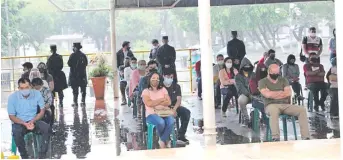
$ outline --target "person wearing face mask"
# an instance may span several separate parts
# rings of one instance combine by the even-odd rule
[[[148,88],[144,89],[142,95],[143,101],[145,105],[146,115],[146,122],[156,126],[157,134],[159,137],[159,144],[160,148],[165,148],[170,146],[170,135],[173,130],[173,125],[174,127],[175,121],[173,115],[169,114],[162,114],[161,111],[169,111],[169,113],[172,113],[171,105],[171,101],[169,97],[168,92],[163,85],[163,78],[157,72],[153,72],[148,74]]]
[[[156,55],[156,59],[159,64],[159,69],[160,73],[163,73],[164,68],[171,68],[175,70],[176,70],[175,62],[176,58],[176,53],[175,48],[169,45],[169,43],[168,36],[163,36],[162,39],[163,45],[158,48]]]
[[[224,99],[222,109],[222,116],[225,117],[226,117],[226,113],[228,106],[230,100],[235,96],[236,98],[238,97],[236,88],[235,87],[235,75],[239,74],[238,73],[238,72],[235,68],[231,67],[233,66],[233,61],[230,57],[226,57],[224,61],[224,65],[223,69],[221,69],[219,73],[220,85],[221,83],[220,88],[221,92],[224,97]]]
[[[29,78],[30,72],[33,67],[33,64],[30,62],[24,62],[26,63],[22,64],[23,70],[24,73],[21,75],[21,78]]]
[[[47,81],[49,86],[49,90],[54,90],[54,81],[52,76],[48,73],[47,68],[45,64],[46,63],[41,62],[37,65],[37,69],[39,70],[41,77],[39,77],[43,80]]]
[[[51,133],[51,129],[50,125],[41,120],[45,113],[45,106],[44,99],[39,91],[31,89],[31,84],[29,78],[20,78],[18,81],[18,90],[11,94],[8,99],[7,108],[9,118],[12,122],[12,134],[16,145],[19,151],[20,155],[22,159],[27,159],[29,158],[25,143],[24,136],[26,133],[31,132],[39,133],[42,137],[40,144],[40,148],[38,154],[40,159],[45,159],[49,144]],[[40,111],[37,115],[38,107]]]
[[[215,86],[215,108],[218,109],[220,108],[221,102],[221,96],[220,87],[221,83],[220,85],[219,74],[220,70],[224,67],[224,56],[222,54],[218,54],[216,58],[217,62],[218,63],[214,65],[213,68],[214,84],[215,82],[214,88]]]
[[[137,59],[134,57],[133,56],[130,60],[130,66],[125,68],[124,71],[124,79],[127,83],[128,84],[130,83],[131,77],[133,70],[137,69]],[[129,85],[126,85],[126,93],[129,99]],[[122,105],[126,105],[126,102],[125,102],[123,103],[122,104]],[[131,102],[130,100],[129,102]]]
[[[179,130],[178,133],[178,140],[179,140],[187,144],[189,144],[189,142],[186,138],[186,133],[187,129],[190,119],[191,114],[190,110],[182,106],[181,105],[182,98],[182,94],[180,85],[175,82],[174,81],[174,73],[172,69],[165,69],[164,76],[163,74],[164,79],[163,81],[164,85],[168,92],[169,97],[171,101],[171,108],[173,109],[175,117],[179,117],[181,121],[181,125]]]
[[[48,72],[53,78],[54,86],[52,91],[54,95],[57,93],[58,93],[59,103],[59,107],[63,107],[63,101],[64,95],[63,90],[67,88],[68,88],[66,77],[65,73],[62,71],[63,67],[63,59],[61,55],[57,54],[57,49],[56,45],[51,45],[50,48],[52,54],[48,59],[46,65]]]
[[[331,98],[330,105],[330,114],[331,118],[338,118],[339,114],[338,91],[337,70],[337,64],[336,57],[335,57],[331,59],[331,62],[332,66],[328,72],[326,76],[327,80],[330,84],[330,94]]]
[[[272,141],[280,141],[279,118],[280,114],[284,114],[292,116],[297,116],[299,121],[301,136],[303,140],[309,140],[310,137],[308,121],[306,109],[304,107],[290,104],[290,98],[292,94],[292,91],[289,84],[288,80],[280,75],[280,67],[276,64],[271,64],[268,69],[268,76],[265,78],[259,81],[258,86],[259,90],[264,98],[264,104],[267,115],[268,113],[272,137]]]
[[[129,97],[132,98],[133,94],[133,92],[137,87],[140,80],[140,79],[146,75],[146,61],[144,60],[140,60],[139,62],[138,60],[138,65],[137,69],[133,70],[130,81],[129,82]]]
[[[53,103],[53,98],[52,93],[48,88],[43,86],[43,82],[42,79],[38,78],[34,78],[31,83],[33,88],[34,89],[38,91],[42,94],[44,100],[45,106],[45,113],[43,122],[44,121],[52,126],[54,121],[54,108],[52,107]]]
[[[68,61],[68,66],[70,67],[69,80],[68,85],[72,87],[73,93],[73,98],[74,106],[78,106],[78,103],[79,87],[81,90],[82,97],[81,102],[84,106],[85,104],[86,92],[86,88],[88,83],[86,69],[88,62],[87,56],[81,51],[82,47],[81,43],[74,43],[73,46],[74,53],[71,54]]]
[[[141,78],[138,85],[138,93],[139,97],[140,97],[144,89],[146,89],[148,87],[148,83],[147,76],[143,76],[145,77],[141,77]],[[157,71],[158,66],[157,62],[154,60],[150,60],[147,65],[148,69],[147,67],[148,73],[145,74],[148,75],[149,73],[156,72],[158,73],[158,69]]]
[[[277,64],[278,66],[282,66],[283,64],[280,60],[276,58],[276,54],[275,50],[271,49],[268,51],[268,58],[266,59],[264,63],[267,68],[269,67],[269,65],[273,64]]]
[[[247,106],[248,102],[249,104],[252,100],[252,94],[250,90],[249,83],[250,79],[255,76],[255,73],[253,71],[254,67],[248,58],[243,58],[243,60],[242,60],[239,72],[235,77],[235,85],[239,95],[238,102],[243,118],[243,125],[248,126],[250,122],[249,117],[246,106]]]
[[[304,68],[303,66],[306,82],[307,88],[312,92],[315,104],[313,109],[317,112],[319,111],[318,107],[321,106],[322,111],[325,111],[325,105],[324,103],[328,94],[327,91],[327,85],[324,81],[325,71],[323,65],[319,63],[319,58],[316,53],[312,52],[309,56],[309,61],[310,63],[304,65]],[[319,97],[319,91],[321,94],[320,100]]]
[[[295,95],[298,100],[299,101],[305,99],[301,96],[300,91],[301,93],[301,84],[299,83],[299,79],[300,73],[299,66],[296,64],[295,63],[296,58],[295,57],[292,53],[291,55],[289,55],[287,59],[287,63],[283,65],[282,70],[282,76],[286,78],[289,82],[291,84],[292,88],[296,95]]]
[[[313,52],[317,54],[319,56],[321,55],[323,47],[322,39],[316,35],[316,28],[314,27],[310,27],[309,30],[308,35],[303,38],[302,43],[302,51],[304,52],[304,56],[308,59],[309,58],[309,54]],[[308,62],[307,60],[306,62]]]
[[[333,38],[330,39],[329,44],[330,58],[331,61],[332,59],[332,58],[336,57],[336,29],[333,29]]]
[[[150,52],[149,57],[150,60],[155,60],[157,56],[156,56],[159,46],[160,48],[159,43],[157,39],[153,39],[152,41],[152,45],[153,47]]]
[[[126,41],[124,41],[122,45],[122,48],[116,53],[117,59],[117,68],[119,68],[119,66],[124,65],[124,61],[126,57],[133,58],[134,56],[134,55],[130,49],[131,49],[130,44],[130,42]]]

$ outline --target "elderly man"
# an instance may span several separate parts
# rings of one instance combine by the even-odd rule
[[[260,91],[264,98],[264,102],[267,115],[269,115],[270,121],[270,125],[273,141],[280,141],[279,120],[279,115],[284,114],[292,116],[298,116],[302,139],[306,140],[310,138],[308,122],[306,111],[304,107],[299,106],[290,104],[290,99],[292,92],[291,88],[287,79],[279,75],[280,73],[279,66],[276,64],[271,64],[268,69],[268,76],[265,78],[260,80],[258,86]]]

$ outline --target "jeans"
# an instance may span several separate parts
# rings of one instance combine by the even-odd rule
[[[198,87],[197,91],[198,93],[198,97],[202,97],[202,82],[201,78],[202,77],[198,78],[197,89]]]
[[[238,103],[240,108],[241,108],[241,114],[242,112],[243,119],[249,119],[249,117],[246,106],[247,106],[247,105],[251,100],[251,99],[243,94],[241,94],[238,99]]]
[[[150,114],[146,119],[147,123],[150,123],[156,126],[157,134],[159,136],[160,140],[166,143],[170,138],[170,135],[173,130],[173,126],[175,122],[175,120],[173,116],[163,117],[161,117],[156,114]]]
[[[190,114],[191,114],[190,110],[182,106],[181,106],[179,107],[178,107],[176,111],[178,116],[179,118],[180,116],[181,123],[180,130],[179,128],[178,134],[179,138],[182,137],[180,138],[185,138],[185,136],[188,126],[190,119]]]
[[[336,54],[330,53],[330,62],[331,60],[331,59],[336,57]]]
[[[225,95],[223,95],[224,97],[222,109],[222,112],[226,112],[228,107],[228,105],[230,101],[232,98],[233,97],[235,96],[236,98],[238,97],[236,88],[234,87],[236,86],[230,86],[226,89],[228,89],[228,93]],[[225,88],[220,89],[222,90]]]
[[[218,105],[218,108],[221,104],[221,96],[220,85],[220,81],[218,80],[214,87],[215,87],[215,106],[217,107]]]
[[[315,104],[314,109],[317,110],[319,105],[321,106],[324,111],[325,108],[324,103],[328,94],[327,91],[327,84],[324,82],[317,82],[313,83],[309,83],[308,85],[308,89],[309,88],[313,95]],[[319,91],[321,94],[320,100],[319,97]]]
[[[120,81],[120,90],[122,98],[122,102],[125,102],[126,104],[126,94],[125,94],[127,83],[126,81]]]
[[[296,82],[292,82],[291,85],[293,90],[296,94],[296,97],[300,96],[301,88],[301,84],[299,82],[295,81]]]
[[[262,119],[265,120],[266,116],[266,115],[263,102],[257,101],[259,100],[252,99],[252,106],[253,108],[257,108],[262,114]]]
[[[330,94],[331,98],[330,105],[330,114],[333,116],[338,116],[339,114],[339,107],[338,98],[339,100],[338,95],[338,88],[330,88]]]
[[[24,136],[30,131],[26,129],[26,127],[22,125],[14,123],[13,125],[12,123],[12,133],[17,147],[22,158],[23,159],[28,159],[28,156],[25,143]],[[42,139],[40,151],[39,156],[45,158],[45,156],[48,150],[48,147],[51,133],[51,129],[50,125],[42,121],[39,121],[35,122],[35,127],[33,131],[33,132],[38,133],[42,135]]]

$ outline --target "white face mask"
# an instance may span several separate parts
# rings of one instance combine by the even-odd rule
[[[311,38],[312,37],[316,37],[316,33],[310,33]]]
[[[232,63],[225,63],[226,68],[230,68],[229,69],[232,67]]]

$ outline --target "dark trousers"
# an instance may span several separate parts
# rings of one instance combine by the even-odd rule
[[[328,94],[327,91],[327,84],[324,82],[316,82],[314,83],[310,83],[309,82],[308,87],[312,93],[314,98],[315,105],[315,109],[318,109],[319,104],[324,110],[324,103]],[[319,91],[321,94],[320,100],[319,97]]]
[[[181,123],[180,130],[179,128],[178,135],[179,137],[184,138],[187,130],[190,119],[190,112],[191,114],[190,110],[182,106],[178,107],[176,111],[178,116],[179,117],[180,117]]]
[[[202,97],[202,82],[201,78],[198,78],[197,89],[198,87],[197,91],[198,93],[198,97]]]
[[[330,88],[330,94],[331,98],[330,105],[330,114],[333,116],[338,116],[339,114],[339,110],[338,95],[338,88]]]
[[[120,84],[120,90],[122,98],[122,102],[126,102],[126,94],[125,94],[127,83],[126,81],[121,81]]]
[[[238,96],[237,91],[235,87],[236,86],[229,86],[228,88],[224,88],[220,89],[223,90],[228,89],[228,90],[227,94],[223,94],[224,97],[222,109],[223,112],[226,112],[230,101],[232,98],[233,97],[235,96],[236,99],[238,99]]]
[[[77,101],[79,93],[79,88],[81,88],[82,101],[85,100],[86,96],[86,85],[84,86],[76,85],[78,86],[72,86],[74,98],[74,102],[77,103]]]
[[[64,95],[63,90],[59,91],[55,91],[53,92],[53,96],[57,95],[56,94],[57,92],[59,100],[60,104],[63,104]]]
[[[221,96],[220,85],[220,81],[218,80],[214,87],[215,87],[215,105],[216,107],[221,105]]]
[[[300,96],[301,88],[301,84],[298,82],[292,82],[291,85],[293,90],[296,94],[297,97]]]
[[[22,158],[23,159],[28,159],[28,155],[24,138],[25,134],[26,134],[31,131],[26,129],[26,127],[22,125],[14,123],[13,125],[12,123],[12,133],[17,147]],[[34,132],[42,135],[42,141],[40,147],[40,154],[39,152],[40,157],[45,157],[46,154],[48,150],[48,147],[51,133],[51,129],[50,125],[42,121],[38,121],[35,123],[35,127],[33,131]]]

